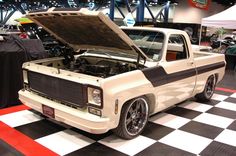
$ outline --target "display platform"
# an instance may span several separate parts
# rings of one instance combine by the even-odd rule
[[[101,135],[94,135],[85,132],[44,118],[37,113],[22,105],[0,110],[0,155],[45,155],[49,156],[54,155],[62,155],[73,156],[84,155],[88,156],[93,155],[107,155],[111,156],[136,155],[156,155],[154,156],[163,155],[167,156],[170,155],[180,156],[187,155],[219,155],[236,156],[236,90],[232,90],[223,88],[217,88],[216,92],[209,103],[200,103],[190,100],[182,103],[170,109],[152,116],[144,132],[138,137],[132,140],[123,140],[115,136],[111,132]]]

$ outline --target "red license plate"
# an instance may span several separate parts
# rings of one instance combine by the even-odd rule
[[[42,110],[44,115],[50,117],[51,118],[55,118],[55,115],[54,108],[48,107],[50,106],[42,105]]]

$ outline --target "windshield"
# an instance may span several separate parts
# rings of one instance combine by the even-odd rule
[[[159,61],[161,58],[161,51],[163,46],[164,38],[164,34],[160,32],[149,31],[145,30],[131,30],[125,29],[123,30],[133,41],[147,56],[148,57],[154,61]]]

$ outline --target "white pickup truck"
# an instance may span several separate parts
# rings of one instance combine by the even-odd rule
[[[188,36],[184,31],[169,29],[150,28],[140,27],[124,27],[120,28],[113,23],[108,17],[99,12],[93,12],[82,10],[52,9],[43,12],[37,11],[26,16],[44,28],[62,42],[72,48],[67,48],[64,53],[64,57],[56,57],[28,62],[23,65],[24,85],[24,89],[19,91],[19,98],[24,104],[41,113],[56,120],[70,125],[91,133],[97,134],[104,133],[111,129],[119,136],[126,139],[131,139],[139,135],[143,130],[148,121],[149,116],[160,111],[194,96],[198,99],[204,101],[209,100],[212,96],[214,92],[215,86],[223,77],[225,69],[225,62],[224,55],[202,52],[193,51]]]

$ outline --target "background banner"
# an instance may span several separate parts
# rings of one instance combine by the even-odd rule
[[[208,10],[211,0],[188,0],[190,5],[194,7],[206,10]]]

